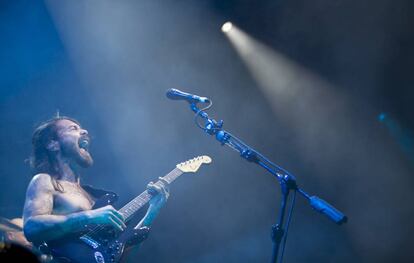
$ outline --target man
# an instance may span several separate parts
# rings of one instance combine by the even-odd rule
[[[28,186],[23,214],[24,226],[24,233],[28,240],[36,244],[62,239],[75,233],[81,233],[89,225],[103,225],[122,232],[126,227],[123,215],[109,205],[98,209],[92,209],[96,199],[91,190],[87,191],[81,186],[79,175],[76,171],[76,167],[90,167],[94,162],[88,149],[90,142],[87,130],[83,129],[76,120],[66,117],[56,117],[40,125],[35,131],[32,138],[33,150],[31,161],[35,174]],[[155,193],[146,214],[135,228],[149,227],[161,208],[165,203],[169,195],[166,186],[160,186],[150,183],[147,188]]]

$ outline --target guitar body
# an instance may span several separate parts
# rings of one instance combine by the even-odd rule
[[[79,240],[75,240],[73,241],[69,241],[57,246],[54,246],[51,250],[54,259],[59,262],[82,263],[90,263],[95,262],[99,263],[112,262],[119,262],[120,258],[122,254],[123,247],[121,247],[120,253],[110,250],[104,246],[100,246],[95,248]]]
[[[145,240],[148,234],[148,228],[134,229],[128,226],[125,231],[118,233],[111,229],[107,228],[101,228],[99,233],[93,234],[94,228],[97,227],[92,227],[87,230],[88,234],[67,238],[53,242],[48,243],[48,250],[53,256],[53,258],[59,262],[84,263],[106,263],[119,262],[121,259],[124,251],[132,245],[135,245]],[[112,205],[116,201],[117,196],[113,194],[107,194],[95,202],[94,209],[108,205]]]

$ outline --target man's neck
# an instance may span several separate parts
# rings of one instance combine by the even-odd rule
[[[59,173],[60,180],[69,181],[67,182],[77,183],[78,181],[78,177],[72,167],[70,161],[65,158],[63,158],[60,156],[58,156],[57,161],[57,166]]]

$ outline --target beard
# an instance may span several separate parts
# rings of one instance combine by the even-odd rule
[[[73,143],[69,145],[62,145],[63,147],[61,148],[62,152],[62,155],[75,163],[81,167],[86,168],[87,168],[93,165],[93,159],[91,155],[88,151],[84,149],[79,147],[78,143]]]
[[[80,166],[84,168],[85,168],[89,167],[93,165],[93,161],[92,157],[90,153],[84,149],[80,148],[79,151],[78,158],[75,158],[76,163]]]

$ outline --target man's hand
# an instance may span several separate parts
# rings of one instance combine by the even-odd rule
[[[118,230],[123,231],[127,227],[124,222],[125,220],[122,214],[120,213],[110,205],[101,208],[88,211],[85,212],[88,219],[88,224],[97,224],[111,226]]]
[[[150,204],[146,214],[143,219],[139,222],[135,228],[136,229],[138,229],[142,227],[149,227],[152,223],[155,218],[158,214],[160,210],[165,204],[169,196],[168,183],[161,178],[159,178],[161,182],[155,183],[151,182],[147,185],[147,189],[149,193],[153,196],[151,200],[150,199]]]
[[[169,190],[168,183],[165,181],[160,177],[160,181],[157,183],[150,182],[147,186],[147,189],[150,194],[154,196],[153,197],[150,201],[150,207],[149,209],[154,211],[158,210],[162,207],[163,207],[167,200],[168,200],[169,194]]]

